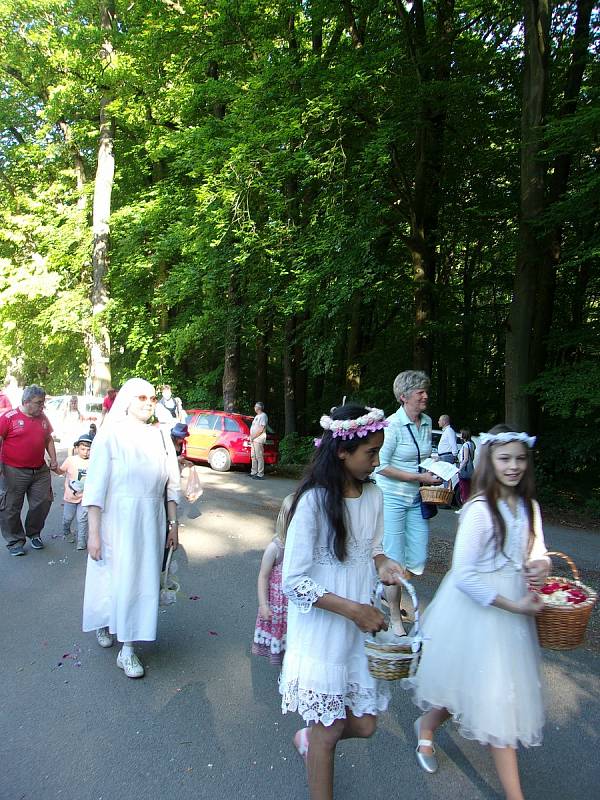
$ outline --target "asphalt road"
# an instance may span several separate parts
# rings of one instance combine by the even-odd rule
[[[304,800],[307,796],[303,766],[290,741],[300,722],[296,715],[280,715],[276,669],[249,654],[256,612],[255,583],[262,551],[271,537],[279,502],[295,483],[274,477],[259,484],[241,473],[217,474],[201,468],[205,495],[193,506],[186,506],[177,561],[182,590],[176,604],[160,612],[158,641],[139,647],[148,675],[139,681],[128,680],[115,664],[117,649],[100,650],[93,635],[81,633],[81,608],[86,556],[57,536],[61,528],[60,479],[56,479],[56,501],[44,531],[45,549],[17,559],[0,552],[1,640],[5,643],[1,662],[2,688],[0,696],[1,800],[106,800],[120,797],[141,800],[281,800]],[[502,797],[487,752],[446,726],[438,740],[440,771],[432,777],[419,770],[413,752],[412,722],[417,714],[408,695],[394,682],[390,711],[381,717],[378,733],[370,740],[341,742],[337,752],[336,797],[340,800],[418,799],[473,800]],[[548,689],[548,716],[544,746],[520,753],[524,789],[527,800],[563,800],[598,797],[598,762],[600,702],[599,654],[583,648],[565,653],[544,652],[543,663]],[[596,535],[557,529],[548,538],[573,554],[581,548],[581,558],[590,569],[598,570]],[[433,548],[439,553],[450,548],[457,517],[448,510],[434,519]],[[438,567],[416,588],[424,604],[431,597],[443,571]]]

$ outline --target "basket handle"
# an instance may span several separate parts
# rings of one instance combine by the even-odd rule
[[[170,546],[169,549],[166,562],[165,567],[161,575],[161,588],[166,589],[168,585],[168,579],[170,568],[172,558],[174,550],[173,546]]]
[[[399,576],[399,580],[401,584],[409,593],[414,609],[414,637],[418,637],[420,634],[419,607],[417,596],[414,587],[410,582]],[[380,581],[378,580],[375,593],[374,606],[379,610],[383,612],[381,601],[385,587],[385,585]]]
[[[566,560],[568,565],[573,573],[573,579],[578,582],[580,579],[579,571],[574,562],[569,556],[559,551],[549,551],[544,554],[549,557],[552,556],[556,556]]]

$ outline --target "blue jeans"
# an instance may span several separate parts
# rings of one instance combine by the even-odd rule
[[[429,530],[428,522],[422,518],[419,495],[412,501],[399,496],[384,493],[384,529],[383,546],[385,554],[396,561],[418,576],[423,573],[427,557]]]

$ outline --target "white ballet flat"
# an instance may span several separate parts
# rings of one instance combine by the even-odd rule
[[[431,739],[424,739],[420,738],[420,730],[421,716],[414,723],[414,730],[417,741],[417,746],[415,752],[419,766],[427,773],[432,774],[438,770],[438,761],[434,754],[435,752],[435,748]],[[431,755],[427,755],[419,751],[420,746],[425,746],[432,747],[433,751]]]

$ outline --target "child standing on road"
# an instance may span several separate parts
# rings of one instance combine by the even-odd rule
[[[258,579],[258,611],[252,647],[252,654],[269,658],[270,663],[278,666],[282,664],[286,644],[287,612],[288,601],[282,590],[282,570],[286,533],[286,520],[294,495],[290,494],[283,501],[276,523],[275,536],[265,550],[262,559]]]
[[[88,434],[83,434],[75,441],[73,447],[73,455],[69,456],[58,469],[59,473],[65,474],[64,504],[63,511],[63,535],[69,543],[73,543],[75,539],[71,530],[72,522],[76,518],[77,526],[77,550],[85,550],[87,546],[88,524],[87,508],[81,505],[84,484],[88,466],[92,439]]]
[[[381,490],[368,478],[378,465],[386,422],[382,411],[348,403],[332,411],[332,415],[320,418],[324,433],[305,475],[296,492],[290,509],[283,566],[283,589],[289,600],[287,646],[280,679],[283,712],[298,711],[307,725],[296,733],[293,744],[305,759],[311,800],[332,800],[335,749],[340,738],[367,738],[375,732],[378,713],[388,707],[389,693],[369,672],[364,646],[365,634],[386,628],[384,615],[370,604],[376,578],[374,563],[384,583],[396,583],[403,572],[402,567],[382,554],[383,504]]]
[[[544,717],[539,666],[539,650],[533,617],[542,609],[542,600],[532,588],[542,585],[549,571],[539,506],[534,497],[534,481],[531,451],[536,439],[500,424],[481,437],[481,452],[473,483],[473,497],[462,510],[451,567],[423,618],[423,631],[426,641],[417,674],[405,682],[414,690],[414,702],[426,712],[415,722],[417,763],[427,772],[435,772],[438,766],[432,741],[436,729],[452,715],[462,736],[489,745],[507,800],[523,800],[516,753],[517,745],[532,746],[541,744]]]

